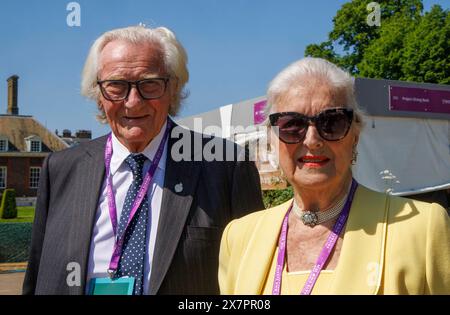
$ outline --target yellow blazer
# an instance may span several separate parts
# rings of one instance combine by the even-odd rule
[[[360,185],[356,192],[345,229],[342,248],[334,274],[329,294],[450,294],[450,220],[446,210],[437,204],[414,201],[410,199],[395,197],[372,191]],[[229,223],[223,233],[220,251],[219,280],[221,294],[261,294],[266,280],[272,285],[273,279],[266,279],[274,257],[277,253],[278,240],[283,218],[292,200],[270,209],[253,213]]]

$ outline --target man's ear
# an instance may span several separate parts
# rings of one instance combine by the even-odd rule
[[[177,78],[173,78],[175,79],[169,81],[170,85],[171,99],[173,101],[175,100],[177,96],[177,92],[179,83]]]
[[[103,109],[103,105],[102,105],[100,100],[98,100],[97,103],[98,108],[101,112]]]

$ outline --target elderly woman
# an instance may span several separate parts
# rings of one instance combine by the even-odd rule
[[[223,233],[220,254],[219,280],[221,294],[450,294],[450,224],[448,215],[441,206],[387,195],[369,190],[356,182],[352,177],[351,165],[356,162],[357,154],[356,149],[362,125],[362,117],[354,96],[354,80],[349,74],[323,59],[305,58],[289,66],[272,81],[268,90],[268,109],[272,138],[278,147],[280,165],[294,192],[294,198],[279,206],[251,214],[230,223]]]

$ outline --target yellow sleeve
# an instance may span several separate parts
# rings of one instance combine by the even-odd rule
[[[434,203],[431,207],[427,227],[426,254],[426,281],[425,294],[450,294],[450,219],[446,210],[438,204]]]
[[[228,236],[230,228],[233,222],[232,220],[226,227],[223,233],[220,246],[219,261],[218,279],[219,281],[220,293],[225,295],[229,295],[233,294],[232,290],[232,286],[231,275],[228,274],[230,269],[230,249],[228,241]]]

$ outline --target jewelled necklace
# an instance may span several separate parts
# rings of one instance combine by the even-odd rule
[[[312,227],[335,218],[339,215],[343,208],[348,195],[348,191],[338,202],[329,208],[325,210],[321,211],[317,211],[301,210],[294,198],[293,209],[296,216],[298,216],[305,225]]]

